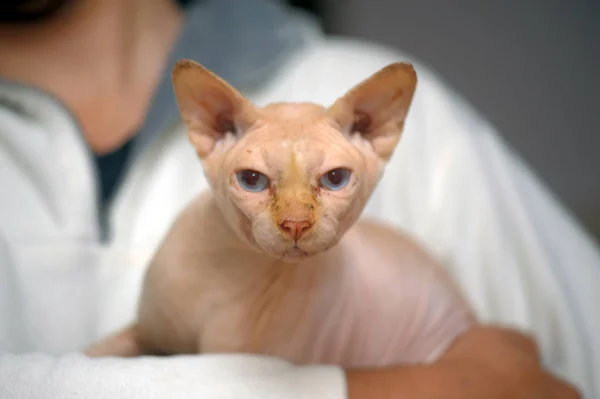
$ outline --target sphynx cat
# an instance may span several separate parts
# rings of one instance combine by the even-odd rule
[[[156,253],[145,277],[136,323],[87,349],[88,356],[241,352],[276,356],[297,363],[333,364],[348,367],[372,367],[432,362],[441,356],[453,341],[476,322],[470,308],[445,270],[412,239],[384,225],[358,219],[401,136],[418,79],[412,65],[401,63],[389,65],[348,91],[329,108],[310,103],[277,103],[258,109],[222,79],[193,61],[181,60],[175,65],[172,76],[175,93],[190,141],[199,156],[211,189],[201,195],[182,211]]]

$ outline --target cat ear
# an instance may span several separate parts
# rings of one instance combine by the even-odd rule
[[[405,63],[394,63],[380,70],[367,79],[357,85],[336,101],[328,110],[328,114],[344,132],[350,135],[359,134],[371,143],[375,152],[381,159],[386,160],[391,156],[402,134],[405,119],[409,110],[416,87],[417,79],[413,66]]]
[[[240,93],[223,80],[196,62],[189,60],[180,60],[175,65],[172,72],[173,87],[181,116],[187,128],[188,138],[201,158],[208,156],[213,150],[219,141],[230,135],[237,137],[241,136],[256,120],[256,109]]]

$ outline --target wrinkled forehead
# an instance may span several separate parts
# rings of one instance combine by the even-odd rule
[[[267,151],[265,154],[266,161],[279,168],[293,168],[310,170],[321,166],[327,157],[327,153],[324,144],[318,141],[303,139],[284,139],[273,141],[272,148],[277,149],[274,151]]]
[[[265,173],[292,171],[295,173],[311,173],[312,171],[321,167],[328,157],[325,144],[317,140],[302,139],[287,137],[257,140],[249,140],[245,149],[245,153],[246,157],[241,157],[237,160],[240,165],[248,164],[260,169]]]
[[[340,133],[322,132],[322,136],[314,136],[304,137],[300,134],[274,134],[267,132],[256,132],[240,142],[240,148],[232,156],[232,160],[235,169],[255,169],[274,178],[282,178],[285,174],[302,175],[310,175],[323,173],[327,168],[342,167],[351,167],[351,159],[355,155],[351,145]]]

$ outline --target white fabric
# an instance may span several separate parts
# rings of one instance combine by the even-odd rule
[[[231,399],[304,399],[308,398],[333,399],[344,397],[346,393],[342,374],[335,368],[320,366],[297,368],[286,362],[269,358],[233,355],[221,356],[181,356],[173,358],[145,358],[127,359],[105,358],[92,361],[79,354],[70,354],[56,359],[41,355],[31,354],[22,356],[6,355],[0,358],[0,397],[4,399],[15,398],[21,399],[60,398],[95,399],[131,398],[158,399],[203,399],[208,398]]]
[[[274,359],[263,359],[265,370],[271,367],[280,371],[256,375],[248,357],[233,357],[226,367],[218,357],[182,357],[170,359],[91,360],[69,353],[129,322],[134,315],[140,281],[149,258],[178,211],[206,185],[201,168],[179,125],[164,135],[135,163],[110,213],[115,236],[108,246],[99,245],[91,159],[70,117],[46,97],[27,89],[2,87],[0,94],[23,106],[32,119],[0,107],[0,182],[4,190],[0,200],[0,350],[12,353],[43,352],[49,354],[0,356],[0,398],[36,398],[93,397],[128,398],[165,397],[176,398],[276,397],[280,398],[345,397],[343,374],[339,369],[328,367],[309,369],[293,367]],[[534,331],[540,340],[544,359],[552,370],[574,381],[589,398],[600,398],[600,296],[600,253],[592,240],[501,141],[495,130],[425,67],[416,64],[419,84],[403,139],[364,214],[412,232],[454,273],[482,320],[506,323]],[[352,41],[327,40],[314,36],[312,45],[292,58],[265,87],[245,95],[258,104],[282,100],[330,103],[339,95],[386,64],[411,58],[390,50]]]

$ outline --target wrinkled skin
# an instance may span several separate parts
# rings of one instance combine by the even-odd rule
[[[226,83],[193,61],[179,61],[173,72],[174,88],[190,141],[202,162],[211,190],[202,194],[181,213],[153,259],[145,280],[136,324],[86,350],[89,356],[113,355],[132,356],[147,353],[188,353],[245,352],[278,356],[297,363],[324,363],[352,367],[371,367],[434,361],[475,322],[470,310],[446,272],[412,240],[388,227],[358,219],[400,138],[416,86],[416,74],[409,64],[392,64],[360,83],[327,109],[314,104],[273,104],[259,110]],[[340,178],[327,172],[347,170],[345,183],[332,188],[328,183]],[[244,171],[252,171],[254,180],[244,180]]]

